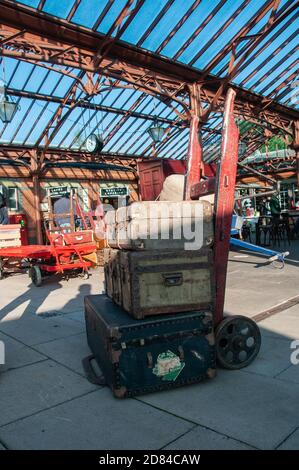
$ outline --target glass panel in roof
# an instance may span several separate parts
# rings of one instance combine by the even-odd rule
[[[265,27],[269,19],[271,14],[271,9],[267,14],[263,16],[257,24],[252,28],[251,29],[249,34],[257,34],[261,29]]]
[[[148,140],[148,136],[146,132],[149,127],[149,122],[143,119],[136,118],[132,121],[130,129],[126,130],[120,129],[119,134],[120,137],[125,137],[120,141],[115,143],[113,150],[117,152],[119,149],[124,154],[129,148],[138,143],[141,138],[145,136]]]
[[[200,69],[204,69],[205,67],[219,51],[229,43],[230,41],[255,14],[259,10],[261,6],[259,2],[250,2],[237,16],[232,22],[218,37],[197,60],[194,64],[194,66]],[[179,60],[185,63],[189,63],[202,47],[204,47],[213,36],[216,33],[220,30],[241,4],[241,0],[228,0],[223,7],[214,17],[203,30],[194,40],[186,50],[182,54],[179,58]]]
[[[285,93],[287,94],[281,99],[281,102],[295,109],[299,110],[299,97],[298,84],[298,80],[295,80],[290,84],[289,89],[289,93]]]
[[[176,113],[174,112],[170,106],[166,106],[166,108],[162,110],[162,111],[160,114],[161,117],[167,118],[173,120],[177,119],[178,117]],[[182,107],[175,102],[172,103],[172,104],[174,108],[178,110],[179,112],[183,113],[186,111],[182,109]]]
[[[187,40],[200,24],[202,22],[205,20],[209,13],[207,6],[205,1],[202,1],[193,12],[186,21],[176,33],[169,42],[160,53],[168,57],[173,57],[175,53]],[[213,3],[213,9],[219,2],[219,0]],[[160,42],[162,44],[164,37]]]
[[[234,82],[238,84],[242,84],[242,81],[247,78],[250,73],[255,69],[256,72],[251,79],[246,82],[246,87],[253,87],[267,73],[266,81],[269,79],[269,73],[271,70],[271,81],[274,76],[278,76],[281,71],[286,67],[292,63],[295,59],[299,57],[299,51],[295,52],[294,47],[295,44],[292,42],[278,52],[274,56],[270,56],[274,49],[271,46],[271,51],[267,49],[261,56],[251,61],[245,69],[235,78],[234,77]],[[279,62],[282,62],[279,66]],[[288,54],[290,55],[288,58]]]
[[[289,69],[287,67],[292,65],[293,61],[292,59],[291,62],[280,68],[280,74],[276,75],[276,73],[272,74],[252,89],[257,93],[262,92],[262,94],[267,96],[281,84],[291,76],[294,72],[298,71],[298,62]],[[279,76],[279,79],[272,80],[277,76]],[[278,95],[283,91],[279,90]],[[289,85],[284,86],[290,86]]]
[[[0,78],[9,86],[12,79],[18,68],[19,61],[6,57],[0,57]],[[5,74],[4,72],[5,69]]]
[[[37,100],[36,104],[38,109],[40,109],[39,114],[41,110],[42,111],[36,124],[29,135],[27,135],[27,140],[23,143],[26,145],[34,145],[46,127],[48,123],[53,116],[59,105],[55,103],[47,103],[45,107],[43,102]],[[28,130],[29,132],[32,126],[28,126]],[[31,125],[35,123],[31,122]]]
[[[115,151],[120,151],[123,153],[128,153],[135,154],[133,153],[141,154],[142,150],[146,148],[147,146],[151,144],[151,140],[147,130],[150,126],[149,122],[144,121],[140,127],[140,119],[138,123],[138,128],[130,134],[126,135],[126,139],[123,142],[121,147],[114,147],[118,150]]]
[[[168,0],[157,0],[154,2],[151,0],[146,0],[145,2],[131,23],[121,36],[121,39],[132,44],[136,44],[150,25],[156,18],[167,3]],[[180,6],[176,10],[176,15],[181,16],[185,11],[185,7],[180,1]],[[174,21],[168,21],[168,26],[175,25]],[[192,3],[192,0],[188,0],[183,4],[188,3],[186,4]],[[162,39],[167,35],[163,30]],[[158,25],[163,20],[161,19]],[[141,46],[144,47],[144,44]]]
[[[28,62],[22,62],[15,72],[11,78],[11,80],[7,80],[7,82],[11,88],[22,89],[26,84],[31,75],[34,71],[36,67],[35,65],[27,63]]]
[[[104,113],[100,118],[98,122],[99,122],[100,127],[103,132],[105,137],[107,136],[115,124],[120,121],[122,117],[121,115],[117,115],[110,113]],[[113,121],[113,125],[110,126],[110,125]]]
[[[125,89],[123,94],[121,94],[115,102],[113,106],[121,109],[128,110],[135,102],[140,96],[143,93],[137,90]]]
[[[273,44],[277,42],[277,39],[271,39],[279,32],[280,38],[278,41],[278,43],[284,42],[282,41],[291,34],[296,27],[296,19],[297,17],[296,12],[286,18],[281,22],[266,35],[262,41],[258,44],[254,50],[254,54],[260,50],[269,42]],[[212,71],[213,74],[219,74],[219,72],[223,67],[228,65],[230,55],[228,54]],[[292,22],[291,25],[287,26],[286,25],[289,21]],[[220,75],[223,76],[225,75],[225,72]],[[291,28],[287,32],[287,28]]]
[[[165,140],[161,142],[160,146],[161,146],[160,152],[165,152],[168,147],[171,147],[178,144],[184,136],[186,134],[189,138],[189,134],[188,130],[187,132],[183,129],[174,129],[171,131],[171,135],[169,140],[167,142],[166,138]],[[178,130],[179,132],[177,133],[176,131]]]
[[[131,132],[134,130],[131,128],[135,118],[129,117],[122,126],[116,133],[113,137],[109,139],[109,142],[108,142],[106,147],[105,148],[107,151],[113,149],[113,145],[121,139],[125,138],[123,137],[127,132]]]
[[[130,155],[135,155],[144,156],[144,151],[149,144],[148,139],[149,135],[143,134],[145,133],[141,134],[132,135],[130,141],[127,143],[128,145],[122,147],[120,152],[119,153]]]
[[[23,98],[19,100],[19,103],[20,109],[18,109],[14,116],[12,121],[6,126],[1,122],[0,129],[4,131],[2,135],[1,136],[1,141],[4,142],[10,142],[11,139],[14,134],[16,129],[22,121],[27,110],[30,105],[31,101],[30,99]],[[28,125],[25,121],[22,125],[26,127]]]
[[[137,106],[136,111],[145,114],[150,114],[151,109],[152,111],[154,100],[154,98],[150,95],[145,94],[139,105]]]
[[[89,134],[89,133],[80,132],[81,130],[82,129],[76,127],[68,129],[68,128],[67,124],[62,130],[60,134],[53,144],[53,146],[57,146],[57,145],[61,148],[69,149],[70,148],[74,150],[79,150],[86,140],[86,139]],[[59,137],[63,136],[63,138],[62,139]]]
[[[24,118],[24,122],[19,123],[19,126],[15,125],[13,133],[13,139],[15,143],[22,144],[26,138],[31,128],[34,124],[38,116],[43,110],[40,105],[42,103],[33,102],[32,100],[26,111]]]
[[[149,101],[153,99],[153,97],[149,95],[145,94],[144,95],[144,96],[140,103],[138,105],[135,109],[136,113],[137,112],[143,113],[143,109],[148,105]]]
[[[298,27],[298,22],[296,21],[298,17],[296,13],[286,18],[281,22],[276,27],[272,29],[269,34],[267,34],[257,46],[256,50],[260,50],[263,46],[271,40],[271,44],[276,46],[294,32]],[[277,38],[272,39],[279,32],[278,40]]]
[[[178,144],[165,150],[165,153],[162,152],[161,156],[165,158],[183,159],[186,156],[188,147],[188,137],[184,137]]]
[[[127,0],[114,0],[114,2],[112,3],[110,8],[101,22],[97,30],[98,31],[105,34],[108,32],[110,27],[111,27],[123,8],[126,4]],[[96,21],[97,18],[93,19]]]
[[[168,35],[176,24],[186,12],[192,4],[194,2],[191,0],[186,0],[183,2],[180,0],[175,0],[174,2],[160,20],[154,29],[146,39],[142,45],[142,47],[149,50],[154,51],[158,48],[160,44]],[[154,20],[150,18],[148,22],[145,26],[144,30],[141,30],[142,35],[145,29],[147,29],[150,25],[150,23]]]
[[[113,103],[115,104],[116,100],[121,97],[120,96],[122,91],[121,89],[113,88],[113,89],[106,91],[102,92],[100,96],[102,97],[103,102],[106,106],[110,106],[114,104]],[[126,89],[125,92],[127,91]]]
[[[51,147],[54,147],[58,145],[58,144],[61,140],[63,138],[73,125],[74,123],[78,123],[78,126],[80,126],[81,122],[78,122],[78,118],[81,112],[81,110],[77,107],[73,109],[71,113],[66,120],[62,125],[60,129],[55,136],[51,142]],[[64,113],[65,114],[68,110],[67,108]],[[83,123],[82,121],[82,125],[83,127]]]
[[[74,0],[46,0],[46,2],[42,10],[43,12],[62,18],[66,18],[71,8],[74,3]]]
[[[140,137],[134,146],[130,149],[129,150],[131,154],[134,154],[143,156],[152,155],[152,148],[151,146],[149,151],[149,147],[152,143],[151,139],[150,139],[148,134],[147,133],[145,134],[140,136]]]
[[[61,80],[65,77],[59,74],[54,72],[48,71],[49,72],[39,90],[40,93],[49,95],[58,96],[65,96],[63,95],[57,95],[56,88]]]
[[[90,134],[105,135],[104,128],[105,124],[108,124],[109,120],[109,114],[112,118],[115,115],[109,113],[103,114],[101,115],[100,111],[99,110],[96,114],[92,113],[87,122],[86,131],[86,137],[90,135]]]
[[[93,0],[81,0],[81,1],[71,21],[80,25],[90,28],[92,28],[98,18],[106,6],[108,2],[108,0],[97,1]]]
[[[38,101],[37,100],[34,104],[32,101],[32,107],[35,106],[36,110],[32,120],[31,126],[27,132],[27,128],[25,133],[24,133],[22,138],[23,140],[22,144],[24,144],[27,142],[33,131],[37,126],[38,129],[38,124],[44,113],[46,108],[47,108],[47,103]],[[29,112],[33,108],[28,108]],[[39,129],[40,131],[41,133],[41,129]],[[33,143],[34,145],[34,142],[30,142]]]
[[[122,118],[124,116],[105,112],[107,113],[104,113],[101,119],[101,123],[104,123],[100,126],[103,128],[104,135],[107,136],[111,131],[114,127],[116,125],[117,125]]]
[[[155,107],[156,107],[161,103],[157,99],[151,96],[150,95],[148,100],[144,102],[144,106],[139,111],[145,114],[152,114],[154,111]]]
[[[84,139],[83,122],[87,122],[89,118],[89,110],[84,109],[82,108],[78,108],[80,109],[80,113],[77,118],[77,121],[76,121],[72,119],[73,123],[69,130],[66,134],[62,136],[58,143],[58,147],[65,145],[65,143],[69,135],[70,135],[70,140],[67,145],[69,148],[72,144],[73,145],[78,148],[79,148]]]
[[[60,81],[58,81],[58,84],[55,90],[55,96],[57,96],[61,97],[65,96],[67,92],[71,87],[74,83],[75,80],[73,78],[59,74],[60,78]],[[61,78],[62,76],[62,80]]]
[[[33,71],[29,79],[24,87],[24,90],[33,92],[37,92],[37,91],[41,86],[45,78],[48,73],[48,70],[44,68],[38,67],[36,67]]]
[[[18,0],[18,3],[21,3],[34,8],[37,8],[38,5],[40,0]]]
[[[143,135],[145,135],[148,140],[149,135],[146,132],[147,130],[150,126],[151,122],[144,119],[136,118],[135,119],[132,123],[131,128],[127,131],[125,131],[126,137],[122,145],[122,152],[125,152],[127,148],[131,147],[132,146],[140,140]]]

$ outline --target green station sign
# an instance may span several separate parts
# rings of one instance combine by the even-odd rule
[[[124,186],[126,187],[114,187],[104,188],[100,188],[100,196],[103,198],[115,197],[128,196],[129,192],[128,191],[128,187]]]
[[[70,193],[70,188],[67,186],[60,186],[58,187],[52,187],[48,188],[48,195],[52,198],[62,197]]]

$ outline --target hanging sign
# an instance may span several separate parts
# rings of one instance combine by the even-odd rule
[[[60,186],[58,187],[52,187],[48,188],[48,195],[52,198],[63,197],[70,193],[70,188],[67,186]]]
[[[124,186],[126,187],[114,187],[104,188],[100,188],[100,196],[103,198],[108,197],[115,197],[128,196],[129,194],[128,187]]]

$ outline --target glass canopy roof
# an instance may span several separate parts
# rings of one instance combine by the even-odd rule
[[[130,7],[131,15],[124,18],[119,40],[220,77],[226,77],[233,42],[241,35],[245,38],[236,43],[236,55],[240,54],[246,44],[252,40],[253,36],[262,32],[271,17],[273,5],[278,4],[274,26],[258,41],[256,46],[248,55],[232,81],[243,88],[270,98],[291,108],[298,109],[298,98],[295,91],[298,69],[298,2],[294,0],[283,0],[279,2],[271,0],[195,0],[77,0],[20,0],[16,3],[22,4],[63,19],[71,23],[105,34],[114,36],[116,32],[115,23],[123,9]],[[149,116],[163,118],[160,123],[168,129],[177,116],[172,109],[157,99],[137,90],[116,88],[97,95],[88,107],[76,107],[52,141],[50,147],[77,150],[90,133],[95,132],[102,135],[105,141],[104,153],[148,156],[152,154],[153,146],[146,131],[152,122],[145,118]],[[9,94],[18,102],[19,109],[10,124],[0,124],[0,144],[24,146],[44,146],[43,132],[73,84],[81,70],[59,67],[68,72],[69,76],[45,68],[40,65],[2,56],[0,76],[6,83]],[[186,156],[188,140],[188,128],[175,126],[169,130],[166,139],[157,146],[158,156],[166,158],[182,158]],[[212,133],[221,127],[221,115],[213,112],[203,133],[206,158],[210,160],[219,151],[220,133]],[[124,113],[137,101],[134,111],[124,117]],[[178,104],[172,103],[178,110],[183,111]],[[82,92],[78,91],[77,98],[82,97]]]

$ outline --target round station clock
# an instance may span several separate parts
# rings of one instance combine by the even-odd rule
[[[101,138],[94,134],[90,134],[87,138],[85,144],[85,145],[87,152],[91,153],[95,153],[101,151],[103,147],[103,142]]]

